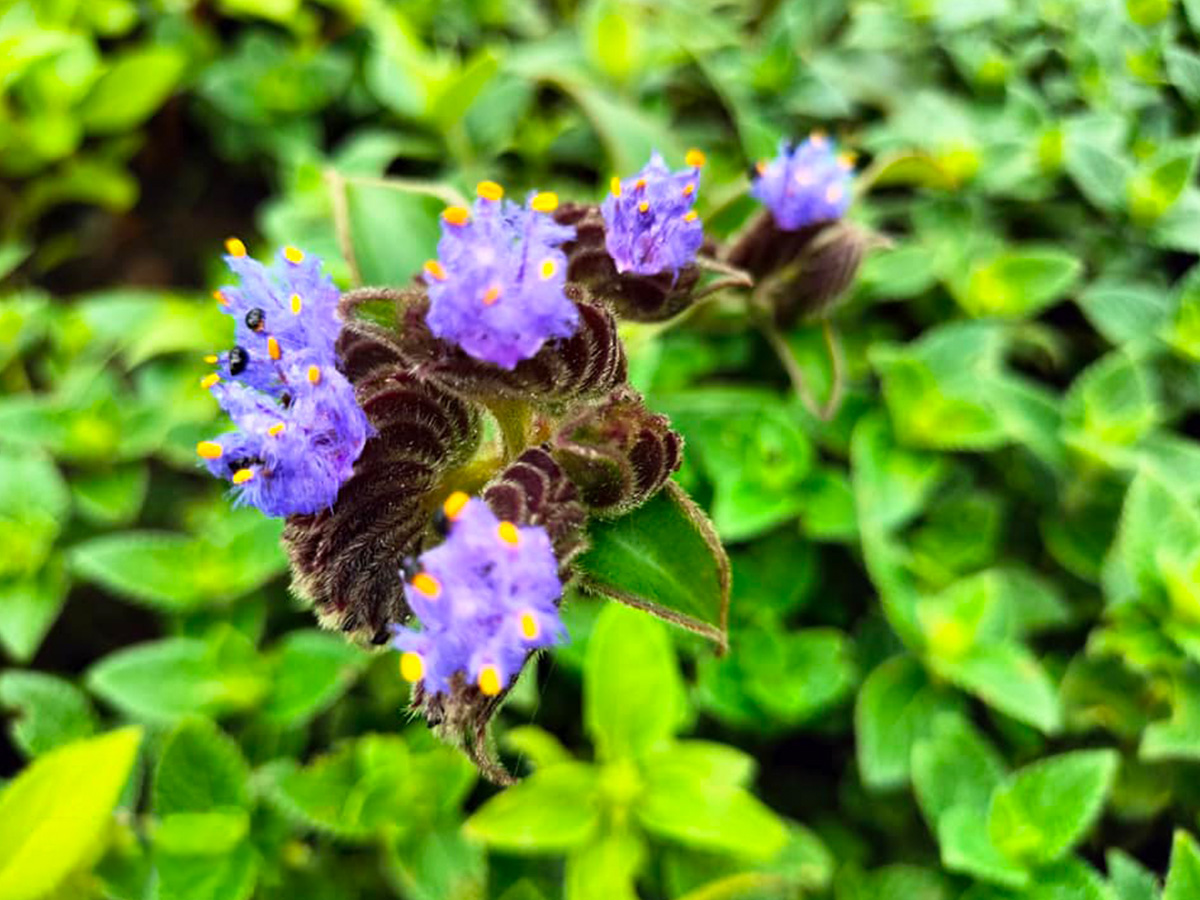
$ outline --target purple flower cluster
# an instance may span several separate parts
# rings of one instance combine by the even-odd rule
[[[421,569],[406,586],[407,600],[423,627],[419,630],[397,626],[394,646],[401,651],[400,673],[410,682],[421,682],[429,694],[449,692],[452,676],[460,672],[486,695],[495,696],[511,682],[532,650],[557,643],[566,633],[555,605],[562,591],[555,554],[546,531],[540,527],[521,527],[498,519],[484,502],[456,491],[443,506],[451,525],[447,540],[420,556]]]
[[[854,158],[849,154],[838,154],[832,141],[823,134],[814,132],[808,139],[797,144],[786,140],[782,142],[776,158],[756,164],[751,194],[767,206],[779,228],[786,231],[796,230],[811,224],[841,218],[850,203]]]
[[[557,206],[557,196],[548,192],[530,194],[524,207],[503,199],[503,190],[496,182],[480,182],[475,207],[449,207],[442,214],[442,235],[438,247],[438,259],[427,262],[423,274],[431,297],[426,322],[433,335],[456,344],[471,356],[511,370],[520,361],[534,356],[547,340],[572,336],[578,325],[579,311],[565,293],[567,259],[559,245],[574,238],[575,228],[556,224],[550,214]]]
[[[208,359],[218,368],[202,381],[236,425],[236,430],[199,443],[196,450],[213,475],[233,483],[237,503],[252,505],[271,517],[316,512],[332,505],[343,482],[347,480],[371,430],[365,414],[357,404],[353,388],[336,367],[335,343],[340,329],[337,308],[340,293],[321,269],[320,261],[292,247],[284,248],[270,267],[248,257],[241,241],[229,240],[225,260],[242,284],[221,288],[215,295],[223,310],[236,319],[235,346],[228,352]]]
[[[616,177],[612,178],[611,190],[601,207],[606,226],[606,247],[619,272],[652,275],[668,271],[674,274],[692,262],[703,241],[703,226],[693,209],[704,155],[699,150],[690,150],[686,158],[686,168],[672,174],[659,153],[653,153],[648,164],[633,177],[622,181]]]

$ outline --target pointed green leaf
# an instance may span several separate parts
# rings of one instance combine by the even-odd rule
[[[0,706],[17,712],[8,725],[14,744],[28,757],[38,756],[63,744],[91,736],[97,728],[97,717],[86,695],[71,683],[43,672],[11,670],[0,675]]]
[[[1188,900],[1200,896],[1200,847],[1192,835],[1181,829],[1174,833],[1170,863],[1163,893],[1162,900]]]
[[[534,774],[490,799],[468,819],[464,826],[468,835],[484,842],[490,847],[503,852],[534,853],[555,853],[587,844],[600,823],[598,770],[587,764],[572,762],[537,770]]]
[[[589,529],[591,548],[576,562],[586,587],[710,638],[725,647],[730,580],[728,559],[706,516],[674,482],[669,482],[660,493],[635,511],[613,520],[594,520]]]
[[[164,740],[154,777],[153,806],[156,815],[165,816],[176,813],[204,813],[219,807],[248,807],[250,800],[248,766],[236,742],[209,720],[198,717],[191,717],[182,721]]]

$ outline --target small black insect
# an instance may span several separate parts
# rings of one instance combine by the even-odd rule
[[[251,309],[247,312],[244,320],[247,327],[254,331],[260,331],[264,327],[265,321],[265,312],[260,308],[256,307]]]
[[[755,181],[762,175],[760,174],[757,162],[748,166],[747,171],[747,175],[750,181]]]
[[[246,350],[239,346],[234,346],[229,352],[228,358],[229,362],[229,370],[231,375],[237,376],[247,368],[249,360],[249,356]]]
[[[371,644],[378,646],[387,643],[391,637],[391,631],[389,626],[385,624],[381,626],[371,637]]]
[[[442,537],[448,536],[450,521],[443,508],[439,506],[432,516],[432,525],[435,532]]]
[[[292,402],[292,398],[290,394],[285,392],[280,398],[280,403],[284,409],[290,408]]]
[[[256,465],[262,465],[264,460],[257,458],[243,458],[229,459],[227,463],[230,473],[235,472],[241,469],[250,468]]]

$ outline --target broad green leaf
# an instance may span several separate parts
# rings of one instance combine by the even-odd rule
[[[130,715],[150,721],[168,721],[192,713],[217,715],[257,705],[270,686],[266,674],[252,648],[241,645],[244,640],[231,630],[211,641],[189,638],[173,638],[130,646],[107,656],[91,667],[86,676],[87,687],[96,695]]]
[[[845,634],[835,629],[811,628],[782,633],[767,629],[745,632],[726,664],[739,670],[747,693],[762,711],[774,721],[785,723],[805,721],[832,706],[851,692],[859,677],[853,654],[853,644]]]
[[[748,787],[757,767],[754,758],[733,746],[700,740],[685,740],[671,743],[644,761],[647,771],[651,773],[675,769],[698,782],[708,782],[735,787]]]
[[[1119,758],[1112,750],[1081,750],[1046,758],[1015,772],[993,794],[988,819],[988,833],[995,845],[1011,859],[1042,863],[1059,859],[1081,840],[1099,817],[1116,774]]]
[[[339,233],[357,282],[368,285],[404,285],[419,271],[424,262],[435,255],[440,234],[439,215],[443,208],[460,198],[438,186],[392,179],[343,178],[330,176],[330,188],[334,198],[334,209],[339,212]],[[396,242],[394,235],[405,235],[404,241]]]
[[[614,172],[627,173],[639,171],[654,150],[660,152],[671,167],[682,164],[684,152],[678,139],[666,122],[618,97],[592,86],[566,78],[556,78],[558,86],[573,98],[594,128],[607,154],[609,164]]]
[[[458,823],[454,822],[423,830],[413,839],[389,843],[387,850],[387,874],[402,896],[411,900],[480,900],[487,896],[487,858],[485,849],[465,835]]]
[[[675,654],[666,628],[653,618],[638,610],[610,603],[600,613],[588,642],[584,668],[584,720],[601,759],[624,760],[642,756],[670,740],[678,728],[684,711],[684,694]]]
[[[472,105],[496,74],[499,67],[499,60],[491,51],[485,48],[439,84],[430,109],[431,117],[436,125],[445,132],[457,126]]]
[[[788,838],[787,829],[782,819],[747,791],[717,782],[698,780],[690,774],[674,768],[648,772],[645,793],[633,804],[633,811],[644,828],[658,836],[702,849],[719,851],[760,860],[769,859],[782,849]]]
[[[1082,269],[1082,263],[1074,256],[1052,247],[1029,246],[1008,251],[971,268],[964,291],[956,293],[956,298],[966,311],[976,316],[998,316],[1010,318],[1032,317],[1059,300],[1071,290]]]
[[[237,744],[209,720],[198,717],[191,717],[182,721],[165,739],[154,775],[153,794],[153,809],[158,816],[166,816],[178,813],[204,813],[223,808],[250,807],[249,768]]]
[[[310,629],[290,632],[273,650],[274,685],[264,705],[263,716],[272,723],[292,727],[303,724],[327,708],[349,689],[370,660],[369,656],[340,636]]]
[[[1161,900],[1187,900],[1200,895],[1200,847],[1192,835],[1182,829],[1176,831],[1173,839],[1170,863]]]
[[[258,868],[258,854],[247,841],[237,845],[230,854],[218,856],[202,855],[175,855],[163,852],[155,854],[155,868],[158,878],[158,896],[166,900],[248,900],[254,890]]]
[[[468,835],[484,842],[490,847],[501,852],[534,853],[557,853],[587,844],[591,840],[600,824],[599,785],[596,768],[582,763],[570,762],[539,770],[521,782],[494,796],[468,818],[464,826]]]
[[[68,488],[54,463],[40,453],[5,450],[0,444],[0,543],[6,550],[0,557],[0,579],[32,574],[40,567],[47,557],[65,519],[69,505]]]
[[[642,837],[628,831],[618,831],[607,834],[575,850],[567,857],[564,887],[564,900],[638,900],[638,894],[634,886],[635,878],[645,861],[646,847]]]
[[[1186,673],[1181,673],[1176,677],[1173,689],[1171,717],[1167,720],[1150,723],[1142,733],[1139,749],[1139,758],[1148,761],[1179,760],[1200,760],[1200,681]]]
[[[14,744],[28,757],[39,756],[63,744],[91,736],[97,729],[97,718],[87,697],[74,685],[60,678],[43,672],[11,670],[0,675],[0,706],[12,710],[15,714],[9,724],[9,731]]]
[[[906,864],[894,864],[864,873],[845,873],[839,880],[837,887],[837,900],[952,900],[951,886],[945,876],[933,870]]]
[[[962,705],[954,697],[931,682],[917,661],[910,656],[898,656],[884,662],[868,675],[858,693],[854,714],[858,768],[864,783],[877,790],[895,788],[909,780],[911,751],[916,744],[932,734],[935,722],[940,714],[956,711]]]
[[[85,129],[97,133],[116,133],[135,127],[157,110],[172,91],[183,72],[187,61],[179,50],[171,46],[150,44],[145,47],[129,51],[113,59],[104,74],[95,84],[79,110]]]
[[[936,832],[942,863],[948,871],[960,873],[990,883],[1012,888],[1024,887],[1030,883],[1030,873],[1026,866],[1011,859],[998,850],[989,835],[987,814],[964,804],[952,806],[939,820]]]
[[[613,520],[593,520],[589,530],[592,546],[576,562],[587,588],[709,637],[720,645],[725,646],[729,592],[729,562],[703,512],[671,481],[659,494],[634,511]]]
[[[222,856],[232,851],[248,835],[250,822],[249,813],[243,809],[228,809],[197,812],[172,813],[162,817],[153,833],[154,846],[161,853],[184,856]]]
[[[1154,874],[1125,852],[1116,848],[1106,851],[1105,860],[1111,889],[1115,900],[1160,900],[1161,891],[1159,881]]]
[[[912,780],[916,796],[926,820],[934,827],[954,806],[968,807],[978,817],[985,816],[993,792],[1005,776],[1003,761],[997,752],[963,716],[945,715],[936,719],[931,735],[917,741],[912,747]]]
[[[1129,211],[1134,220],[1144,224],[1152,223],[1161,218],[1178,200],[1186,187],[1193,179],[1196,163],[1196,147],[1190,145],[1182,147],[1169,148],[1157,154],[1145,163],[1131,178],[1127,187]]]
[[[59,614],[67,598],[67,593],[70,585],[62,558],[54,554],[37,574],[17,578],[0,579],[0,644],[8,655],[19,662],[26,662],[33,658]]]
[[[1079,859],[1070,857],[1038,870],[1032,885],[1022,896],[1024,900],[1093,900],[1113,900],[1110,890],[1100,875],[1090,866]]]
[[[34,900],[51,892],[78,868],[89,866],[102,852],[112,812],[133,766],[141,739],[141,729],[127,728],[61,746],[34,761],[0,792],[0,896],[8,900]]]
[[[928,659],[931,667],[938,675],[974,695],[999,711],[1049,734],[1054,733],[1061,727],[1062,712],[1055,687],[1038,661],[1023,645],[1010,642],[984,643],[971,648],[959,656],[933,656]]]
[[[1080,450],[1113,465],[1123,458],[1115,454],[1143,437],[1159,418],[1157,387],[1153,374],[1128,352],[1114,351],[1085,369],[1071,385],[1064,399],[1064,425],[1068,441]]]
[[[1185,98],[1193,105],[1200,104],[1200,54],[1178,46],[1169,46],[1164,49],[1163,57],[1170,80]]]
[[[74,505],[81,515],[96,524],[108,526],[126,524],[135,519],[142,506],[149,480],[149,472],[145,464],[136,463],[91,473],[82,473],[73,478],[70,484]]]
[[[1152,338],[1171,315],[1173,306],[1170,292],[1150,284],[1113,280],[1102,280],[1091,284],[1076,297],[1076,301],[1092,325],[1113,345]]]
[[[534,725],[522,725],[508,729],[504,732],[502,740],[505,747],[535,768],[543,768],[572,760],[569,752],[559,739],[541,727]]]
[[[771,859],[759,862],[718,852],[701,852],[695,849],[669,849],[664,852],[664,880],[670,896],[695,900],[714,895],[722,896],[724,891],[764,891],[763,897],[790,896],[789,891],[820,894],[828,889],[833,874],[834,862],[832,854],[812,831],[794,822],[786,822],[789,838],[783,848]]]

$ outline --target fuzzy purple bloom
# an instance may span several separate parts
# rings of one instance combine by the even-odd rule
[[[288,247],[271,268],[245,256],[240,243],[232,242],[227,264],[241,277],[241,286],[224,288],[217,293],[223,309],[237,320],[235,348],[217,358],[217,371],[203,381],[237,429],[198,444],[197,451],[212,474],[233,484],[236,504],[252,505],[271,517],[313,512],[332,506],[372,430],[348,380],[338,370],[334,346],[340,325],[337,315],[338,291],[321,271],[320,262]]]
[[[695,202],[703,156],[699,151],[689,151],[688,167],[672,174],[659,153],[653,153],[648,164],[634,176],[623,181],[613,177],[610,193],[600,207],[606,226],[606,247],[619,272],[652,275],[669,271],[673,274],[693,261],[703,241],[703,225],[692,208]]]
[[[793,231],[814,223],[839,219],[850,204],[853,173],[853,156],[846,154],[838,154],[832,141],[821,133],[815,133],[799,144],[786,140],[781,142],[778,155],[769,161],[758,163],[750,193],[767,206],[779,228],[786,231]]]
[[[452,207],[444,211],[437,259],[426,263],[423,275],[429,290],[430,305],[426,322],[434,336],[458,345],[472,357],[512,370],[519,361],[533,357],[547,340],[572,336],[578,326],[579,312],[565,293],[567,260],[559,245],[574,238],[575,228],[556,224],[549,214],[558,202],[552,193],[530,194],[525,208],[503,199],[498,185],[484,181],[474,208]]]
[[[407,600],[422,626],[420,630],[396,625],[393,645],[402,652],[401,671],[409,681],[420,681],[430,695],[451,690],[451,677],[460,672],[487,695],[496,695],[516,676],[528,655],[535,649],[558,643],[566,635],[556,606],[562,592],[557,560],[544,527],[519,527],[500,521],[482,500],[470,499],[456,511],[447,540],[420,556],[421,570],[406,587]]]

